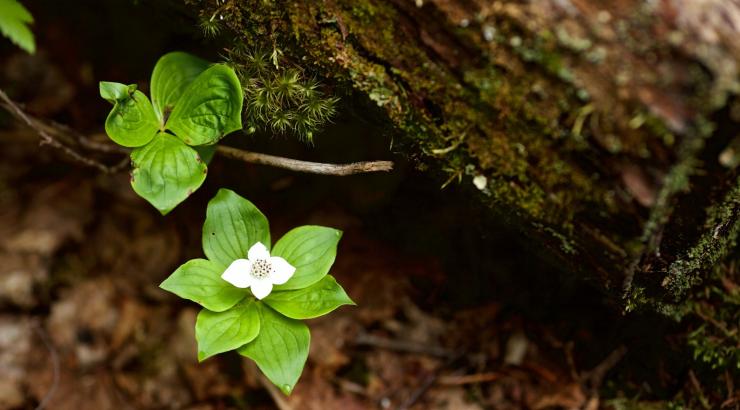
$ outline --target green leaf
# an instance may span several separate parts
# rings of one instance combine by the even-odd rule
[[[0,32],[18,46],[32,55],[35,51],[35,41],[33,33],[29,29],[29,24],[33,22],[33,17],[24,6],[15,0],[0,0]]]
[[[127,147],[140,147],[150,142],[158,132],[159,126],[151,104],[145,94],[139,91],[135,91],[129,96],[116,102],[113,108],[106,119],[105,128],[106,132],[111,139],[118,144]]]
[[[217,145],[205,145],[203,146],[197,146],[193,147],[198,153],[203,161],[208,165],[211,161],[216,151]]]
[[[195,150],[170,134],[160,132],[150,143],[143,147],[136,149],[130,154],[134,168],[131,183],[135,192],[149,202],[163,214],[167,213],[184,200],[202,184],[206,176],[207,168]]]
[[[279,291],[273,292],[262,301],[268,305],[273,309],[286,316],[293,319],[309,319],[318,317],[328,313],[343,305],[354,305],[354,303],[331,275],[327,275],[318,282],[308,287],[302,289],[289,291]]]
[[[229,189],[220,189],[217,194],[208,204],[206,219],[203,228],[202,238],[203,250],[208,259],[218,263],[225,268],[234,260],[246,258],[249,248],[256,243],[260,242],[270,249],[270,235],[268,221],[255,205]]]
[[[243,101],[243,95],[240,83],[233,70],[229,66],[218,64],[210,67],[200,74],[186,89],[175,106],[166,124],[167,129],[171,131],[189,145],[205,145],[215,143],[228,133],[241,129],[241,113]]]
[[[202,361],[213,355],[236,349],[254,340],[260,332],[261,322],[257,303],[252,299],[248,299],[225,312],[214,312],[204,309],[199,313],[196,320],[195,333],[198,344],[198,360]]]
[[[286,234],[274,245],[272,256],[281,256],[296,268],[296,272],[285,284],[275,286],[274,290],[288,290],[305,288],[317,282],[327,275],[336,257],[337,245],[342,235],[341,231],[330,228],[318,226],[304,226],[293,229]]]
[[[164,281],[160,285],[160,287],[185,299],[189,299],[214,312],[221,312],[231,308],[247,296],[247,292],[243,289],[236,288],[221,278],[224,269],[216,263],[203,259],[193,259],[182,265]]]
[[[184,52],[170,52],[161,57],[157,62],[153,70],[150,83],[151,89],[152,103],[157,116],[161,123],[165,123],[164,119],[169,115],[187,87],[194,81],[197,76],[207,69],[209,62]]]
[[[308,356],[310,341],[310,333],[308,327],[302,322],[284,317],[263,304],[260,304],[261,329],[257,339],[237,350],[240,354],[254,360],[262,372],[286,395],[291,393],[301,374]]]
[[[117,101],[132,97],[131,96],[138,89],[136,84],[127,85],[125,84],[114,82],[101,81],[99,85],[100,96],[114,105]]]

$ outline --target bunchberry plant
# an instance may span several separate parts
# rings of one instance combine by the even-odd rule
[[[334,262],[341,231],[321,226],[302,226],[289,231],[271,247],[270,233],[267,219],[252,203],[227,189],[221,189],[209,203],[202,234],[202,244],[206,259],[193,259],[182,265],[160,285],[163,289],[200,304],[203,308],[196,318],[195,332],[198,345],[198,359],[202,361],[214,355],[232,350],[255,361],[260,370],[287,395],[291,392],[300,376],[308,355],[310,340],[309,328],[300,320],[314,318],[327,314],[340,306],[354,304],[342,288],[328,272]]]
[[[204,60],[182,52],[171,52],[160,58],[153,70],[150,83],[152,101],[134,85],[109,82],[100,82],[100,95],[114,105],[105,123],[106,134],[117,144],[132,148],[131,159],[133,166],[131,184],[135,192],[149,202],[164,215],[198,189],[206,178],[207,168],[206,162],[213,153],[214,145],[227,134],[242,128],[241,116],[243,97],[241,85],[233,70],[225,64],[211,64]]]

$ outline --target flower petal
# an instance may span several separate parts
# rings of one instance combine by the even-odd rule
[[[260,259],[270,259],[270,254],[265,245],[260,242],[256,242],[248,251],[248,260],[253,261]]]
[[[251,273],[252,263],[246,259],[238,259],[231,263],[221,276],[221,278],[235,286],[241,288],[247,288],[252,284],[253,280]]]
[[[256,298],[261,300],[270,294],[272,290],[273,285],[269,279],[262,279],[260,280],[254,279],[251,284],[251,290],[253,294]]]
[[[273,269],[272,273],[270,277],[271,282],[276,285],[280,285],[285,283],[292,277],[296,270],[296,268],[294,267],[282,257],[271,257],[270,260]]]

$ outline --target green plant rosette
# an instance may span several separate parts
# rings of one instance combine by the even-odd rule
[[[150,83],[152,100],[132,85],[110,82],[100,82],[100,95],[114,105],[105,122],[105,131],[112,140],[122,146],[132,148],[131,158],[133,167],[131,182],[133,190],[165,215],[201,186],[207,175],[207,163],[214,151],[216,143],[227,134],[242,128],[241,115],[243,100],[242,88],[232,68],[223,64],[210,64],[204,60],[183,52],[171,52],[161,57],[154,67]]]
[[[301,320],[322,316],[342,306],[355,304],[332,276],[328,274],[336,256],[337,246],[342,234],[339,230],[318,226],[302,226],[289,231],[273,245],[270,254],[282,258],[295,268],[295,272],[285,283],[275,286],[270,294],[262,300],[255,298],[249,289],[236,287],[220,277],[234,260],[246,258],[250,248],[259,242],[270,249],[271,245],[268,221],[255,205],[230,190],[221,189],[209,203],[202,234],[202,245],[206,259],[193,259],[182,265],[159,286],[181,297],[197,303],[203,307],[196,320],[196,337],[198,345],[198,360],[204,360],[217,354],[233,350],[255,361],[261,372],[287,395],[292,391],[300,376],[308,356],[310,337],[309,329]]]

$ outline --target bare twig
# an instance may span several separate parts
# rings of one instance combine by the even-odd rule
[[[52,343],[46,333],[40,325],[37,322],[33,327],[49,352],[52,365],[52,385],[44,397],[39,403],[36,408],[36,410],[41,410],[45,408],[53,397],[57,390],[60,378],[60,366],[58,354]]]
[[[595,391],[600,388],[607,373],[620,362],[627,352],[627,349],[623,344],[610,353],[604,360],[582,377],[590,380],[591,386]]]
[[[407,410],[411,408],[418,401],[422,398],[429,389],[433,386],[437,379],[439,372],[435,370],[435,372],[427,376],[422,383],[418,386],[407,400],[397,407],[397,410]]]
[[[437,383],[440,385],[451,386],[458,386],[472,384],[491,382],[499,379],[505,375],[498,372],[490,372],[488,373],[481,373],[462,375],[453,375],[440,377]]]
[[[32,129],[40,136],[42,145],[49,145],[63,152],[70,157],[77,161],[106,173],[116,173],[125,168],[127,161],[111,166],[102,163],[94,159],[84,156],[67,145],[76,144],[85,149],[108,154],[114,153],[127,154],[129,150],[115,145],[97,142],[71,129],[65,125],[52,122],[48,124],[37,119],[25,112],[19,104],[10,99],[4,91],[0,89],[0,106],[4,107],[9,113]],[[394,163],[390,161],[372,161],[343,164],[332,164],[304,161],[248,151],[225,146],[217,146],[218,152],[227,157],[250,163],[266,165],[301,172],[317,174],[342,176],[365,173],[392,171]]]
[[[705,409],[709,410],[711,407],[705,395],[700,383],[692,369],[689,369],[688,374],[689,380],[696,393],[696,396],[700,403]]]
[[[24,112],[18,104],[11,100],[3,90],[0,90],[0,104],[12,115],[18,120],[23,122],[40,136],[42,145],[48,145],[63,152],[73,159],[88,166],[96,168],[101,171],[108,174],[120,171],[124,167],[117,165],[111,167],[91,158],[84,156],[61,142],[56,138],[52,136],[49,130],[49,126],[36,119]]]
[[[266,165],[301,172],[326,175],[344,176],[356,174],[386,171],[391,171],[393,168],[393,162],[389,161],[378,161],[360,162],[344,164],[333,164],[310,162],[242,150],[231,147],[223,146],[218,146],[217,151],[223,155],[230,158],[240,160],[245,162]]]
[[[357,336],[354,342],[356,346],[366,346],[407,353],[422,354],[435,357],[444,358],[456,357],[453,352],[438,346],[422,344],[409,341],[389,339],[363,333]]]
[[[733,407],[737,410],[740,408],[740,403],[738,403],[738,398],[735,394],[734,383],[729,371],[725,370],[724,376],[725,376],[727,391],[727,399],[721,404],[720,408],[722,409],[731,406],[732,404],[736,405]]]
[[[64,124],[58,123],[54,121],[49,121],[49,126],[59,134],[73,136],[77,143],[86,149],[103,153],[112,154],[124,154],[128,155],[130,153],[130,149],[118,145],[113,143],[96,141],[85,135],[84,135]]]
[[[397,407],[397,410],[407,410],[414,406],[426,393],[437,381],[440,376],[441,372],[449,367],[454,363],[464,356],[464,352],[458,352],[453,355],[448,357],[446,361],[436,368],[434,370],[431,374],[427,375],[422,382],[412,393],[407,400]]]

